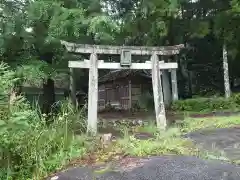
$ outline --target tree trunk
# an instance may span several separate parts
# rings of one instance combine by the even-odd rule
[[[191,98],[190,93],[190,89],[189,87],[190,83],[189,79],[190,81],[189,73],[187,67],[186,60],[187,60],[185,57],[184,59],[180,59],[179,62],[179,67],[182,78],[181,82],[182,80],[182,82],[179,88],[181,89],[181,91],[182,97],[187,98]]]
[[[54,80],[49,77],[43,84],[43,103],[42,112],[46,114],[48,114],[54,111],[56,109],[54,108],[53,110],[53,106],[55,102],[55,95]],[[55,55],[51,52],[46,52],[48,53],[40,54],[40,59],[46,62],[50,65],[54,64],[53,63],[53,57]]]
[[[225,94],[225,98],[229,98],[231,94],[230,86],[229,77],[228,62],[227,51],[226,44],[223,44],[223,64],[224,80],[224,86]]]
[[[52,112],[53,108],[52,108],[55,102],[55,96],[54,81],[52,79],[48,78],[46,82],[43,85],[43,113],[48,114],[51,112]]]
[[[188,97],[191,98],[192,98],[192,76],[191,71],[188,71]]]

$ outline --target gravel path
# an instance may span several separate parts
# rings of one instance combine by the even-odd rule
[[[59,173],[56,177],[51,179],[64,180],[240,180],[240,167],[218,161],[208,161],[199,159],[195,157],[181,156],[163,156],[161,157],[153,157],[149,159],[144,159],[132,160],[128,163],[124,165],[119,165],[118,171],[110,171],[103,174],[97,174],[93,177],[93,168],[76,168],[68,169],[67,171]]]
[[[240,128],[234,127],[236,128],[226,128],[210,130],[211,129],[205,130],[201,130],[189,133],[189,134],[185,136],[191,139],[198,145],[203,148],[207,150],[214,151],[220,151],[224,153],[230,160],[240,160]]]

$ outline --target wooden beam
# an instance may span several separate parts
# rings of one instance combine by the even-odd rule
[[[104,62],[103,60],[99,60],[98,63],[98,69],[152,69],[152,67],[151,63],[146,62],[144,63],[132,63],[130,67],[123,67],[119,64],[121,63],[109,62]],[[71,68],[89,68],[90,66],[90,62],[89,60],[86,60],[82,61],[69,61],[68,66]],[[164,63],[160,61],[159,64],[159,69],[174,69],[178,68],[178,64],[176,63]]]
[[[172,100],[174,101],[178,100],[178,93],[177,80],[176,69],[172,69],[171,72],[171,77],[172,91]]]
[[[87,132],[92,135],[95,136],[97,133],[97,120],[98,94],[98,67],[97,61],[98,63],[97,56],[97,55],[93,53],[90,57],[89,77],[88,98],[88,119]]]
[[[171,104],[172,99],[171,94],[171,90],[169,78],[169,74],[168,70],[160,70],[161,75],[160,77],[162,81],[163,94],[163,98],[165,107],[169,107]],[[169,61],[169,56],[162,56],[160,57],[162,61],[168,63]]]
[[[65,41],[61,41],[61,44],[64,45],[69,52],[80,53],[87,53],[92,54],[90,53],[103,54],[121,54],[122,50],[130,51],[132,55],[150,55],[154,53],[155,53],[158,55],[172,55],[179,54],[180,50],[184,48],[184,44],[181,44],[173,46],[162,46],[158,47],[138,46],[114,46],[98,45],[78,44],[72,43]]]
[[[70,90],[70,95],[71,101],[74,107],[76,107],[77,100],[76,99],[76,89],[75,82],[74,69],[72,68],[70,68],[70,88],[69,86]]]
[[[132,106],[132,87],[131,80],[129,80],[128,89],[129,87],[129,110],[131,110]]]
[[[162,84],[160,76],[159,65],[161,65],[157,62],[159,62],[158,56],[155,54],[154,53],[151,57],[152,67],[152,83],[153,87],[154,101],[156,118],[157,126],[159,130],[165,130],[166,128],[166,121],[165,108],[163,98],[163,93]]]
[[[171,86],[170,81],[170,73],[166,70],[161,70],[162,76],[160,76],[161,78],[163,91],[163,95],[164,103],[165,107],[170,107],[172,100]]]

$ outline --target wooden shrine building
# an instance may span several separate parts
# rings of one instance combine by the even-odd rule
[[[134,107],[138,106],[138,101],[142,94],[147,91],[152,92],[152,78],[150,72],[142,70],[128,70],[124,69],[126,70],[117,70],[111,71],[105,75],[99,78],[98,97],[98,108],[100,111],[104,109],[110,105],[112,107],[123,110],[129,110]]]

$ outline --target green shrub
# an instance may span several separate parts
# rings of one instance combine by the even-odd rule
[[[240,93],[234,93],[236,94],[232,94],[231,98],[233,102],[234,102],[239,105],[240,105]]]
[[[196,98],[192,99],[182,100],[177,101],[172,104],[171,109],[175,111],[180,111],[199,112],[209,112],[220,111],[224,110],[227,111],[227,110],[231,111],[235,111],[239,109],[240,107],[240,95],[235,95],[228,99],[227,99],[223,97],[207,98]]]
[[[74,157],[83,155],[86,151],[83,141],[81,138],[76,139],[74,135],[73,127],[76,127],[78,121],[78,129],[83,130],[85,129],[85,122],[79,113],[75,115],[76,113],[70,105],[66,103],[61,103],[61,110],[58,115],[53,117],[53,123],[49,126],[46,125],[44,120],[46,116],[39,113],[37,108],[33,108],[30,104],[24,97],[16,95],[13,90],[14,84],[17,80],[15,77],[15,72],[11,71],[7,65],[2,63],[0,65],[0,114],[0,179],[16,179],[20,180],[35,179],[40,179],[48,173],[60,168],[67,161]]]

